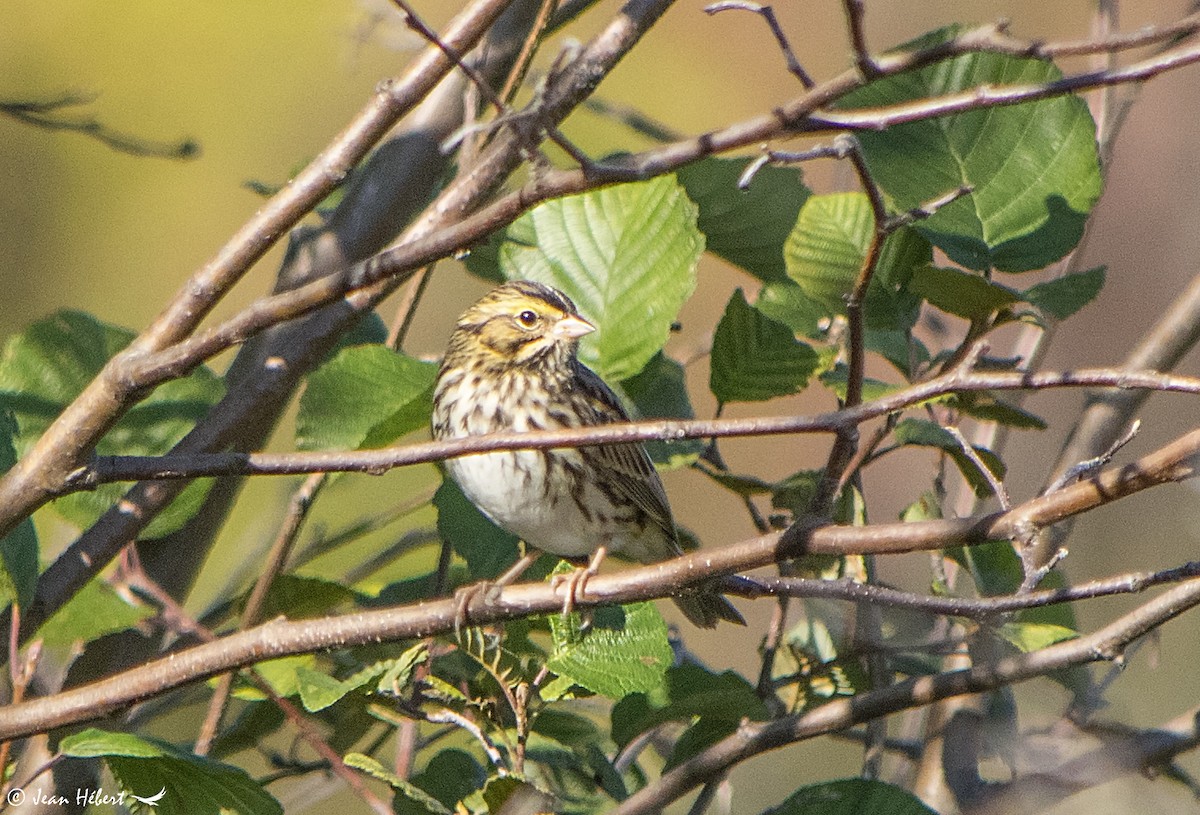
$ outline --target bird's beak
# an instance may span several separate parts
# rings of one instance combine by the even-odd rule
[[[566,316],[555,323],[551,332],[556,339],[577,339],[596,330],[596,327],[587,321],[577,316]]]

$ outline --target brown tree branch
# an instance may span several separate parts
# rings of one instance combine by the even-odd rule
[[[832,701],[810,711],[764,723],[743,724],[737,732],[680,764],[618,805],[612,815],[647,815],[658,811],[715,775],[764,752],[954,696],[978,693],[1045,675],[1049,672],[1096,661],[1118,659],[1125,647],[1149,632],[1200,603],[1200,580],[1192,580],[1171,589],[1092,634],[997,662],[899,682],[884,689]]]
[[[421,442],[371,450],[274,453],[174,453],[163,456],[104,456],[72,472],[62,493],[87,489],[114,481],[177,479],[235,475],[289,475],[339,471],[378,474],[394,468],[422,464],[475,453],[520,449],[545,449],[631,442],[666,441],[712,437],[739,437],[834,432],[940,397],[963,392],[1053,389],[1100,386],[1200,394],[1200,378],[1104,369],[1082,369],[1068,372],[954,372],[898,390],[877,400],[823,414],[702,420],[652,420],[559,430],[495,433],[454,440]]]
[[[131,363],[180,341],[192,331],[242,275],[290,228],[322,200],[397,120],[416,105],[454,66],[439,49],[428,48],[401,79],[382,83],[368,104],[329,146],[251,218],[203,268],[196,272],[161,314],[129,347],[109,361],[105,368],[63,412],[28,453],[0,479],[0,536],[50,498],[45,488],[71,469],[137,399],[146,385],[130,373]],[[443,39],[461,52],[472,47],[511,0],[478,0],[448,26]]]
[[[708,579],[811,554],[893,554],[1005,540],[1099,507],[1153,486],[1196,476],[1200,442],[1198,429],[1131,464],[1103,471],[1092,479],[1031,500],[1007,512],[962,519],[874,525],[863,527],[830,525],[798,527],[659,563],[593,578],[575,605],[581,608],[667,596]],[[319,620],[277,621],[184,650],[86,686],[5,708],[0,714],[0,740],[23,737],[55,727],[94,719],[179,686],[253,663],[282,656],[370,643],[424,637],[455,630],[462,610],[456,597],[397,608],[362,612]],[[1200,601],[1200,579],[1191,579],[1122,619],[1120,627],[1021,657],[1013,670],[977,668],[906,683],[847,701],[839,716],[856,710],[854,721],[836,720],[838,729],[907,707],[962,693],[977,692],[1056,668],[1054,654],[1070,653],[1069,663],[1114,657],[1132,639]],[[495,595],[479,592],[466,611],[470,624],[482,624],[534,614],[556,613],[563,603],[555,585],[542,583],[506,587]],[[812,722],[824,722],[820,710],[795,719],[796,729],[770,730],[751,741],[749,754],[715,753],[708,760],[740,759],[782,743],[775,740],[794,732],[790,740],[828,731],[823,727],[811,731]],[[695,783],[670,772],[671,785]],[[1088,642],[1085,658],[1074,645]]]

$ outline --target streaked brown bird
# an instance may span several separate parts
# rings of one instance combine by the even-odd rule
[[[458,320],[438,376],[434,393],[433,434],[436,439],[453,439],[496,432],[587,427],[629,420],[614,393],[576,357],[579,338],[595,330],[563,292],[537,282],[515,281],[496,288],[470,307]],[[608,553],[643,563],[658,562],[682,554],[663,485],[643,445],[634,443],[570,449],[507,451],[470,455],[446,461],[447,469],[467,497],[497,525],[524,540],[528,547],[588,565],[569,580],[565,611],[586,591],[586,583]],[[672,598],[692,623],[709,629],[722,619],[744,625],[741,615],[724,597],[704,586]]]

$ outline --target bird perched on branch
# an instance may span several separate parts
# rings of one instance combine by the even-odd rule
[[[578,340],[596,328],[580,316],[571,300],[558,290],[536,282],[514,281],[494,289],[461,315],[452,334],[434,391],[433,434],[439,441],[496,432],[587,427],[629,420],[614,393],[576,357]],[[446,468],[468,498],[497,525],[524,540],[526,546],[586,565],[568,578],[564,612],[569,611],[608,553],[643,563],[660,562],[682,554],[664,488],[643,445],[632,443],[566,449],[505,451],[470,455],[448,460]],[[711,629],[720,619],[745,624],[737,610],[721,595],[703,586],[672,598],[693,624]],[[499,582],[516,578],[511,569]]]

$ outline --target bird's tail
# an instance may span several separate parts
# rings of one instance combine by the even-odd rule
[[[726,598],[712,589],[703,586],[698,589],[671,598],[690,621],[696,626],[706,628],[714,628],[721,619],[740,625],[746,625],[744,618]]]

